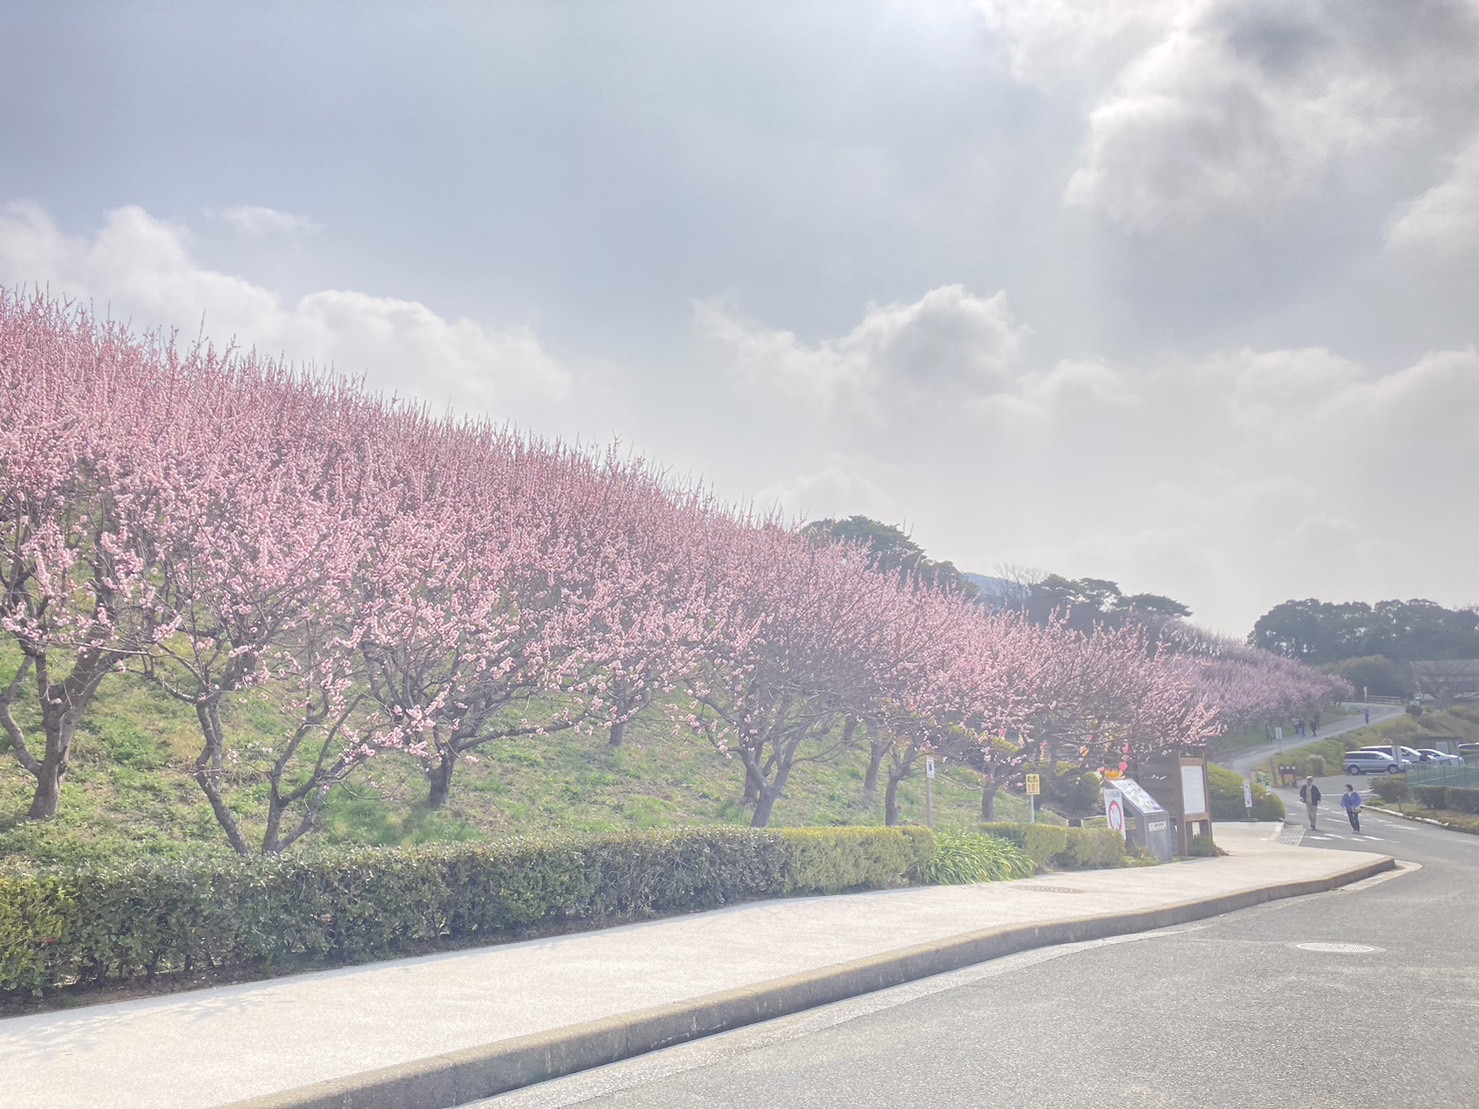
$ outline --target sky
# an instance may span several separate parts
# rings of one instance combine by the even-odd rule
[[[1103,578],[1184,601],[1200,623],[1237,636],[1283,599],[1428,598],[1453,607],[1479,598],[1479,0],[930,0],[706,4],[542,0],[536,3],[10,3],[0,18],[0,284],[46,288],[143,329],[164,327],[364,378],[373,388],[567,440],[621,444],[732,501],[810,519],[863,513],[902,526],[932,555],[978,573],[1034,571]]]

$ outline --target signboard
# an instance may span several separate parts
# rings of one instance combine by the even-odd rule
[[[1125,821],[1123,797],[1117,789],[1104,789],[1106,821],[1109,829],[1125,837]]]
[[[1025,774],[1025,791],[1028,796],[1036,796],[1040,794],[1040,776],[1037,774]]]
[[[935,762],[933,758],[927,755],[925,765],[926,779],[934,779],[936,774]]]
[[[1180,768],[1182,806],[1183,816],[1188,819],[1205,816],[1210,813],[1206,788],[1206,777],[1204,767],[1200,765],[1189,765],[1183,764]]]
[[[1243,788],[1245,807],[1250,810],[1253,808],[1253,802],[1252,785],[1250,781],[1244,779]]]
[[[1116,789],[1131,807],[1144,814],[1157,814],[1165,812],[1164,808],[1147,792],[1136,782],[1131,779],[1125,778],[1119,780],[1116,785]]]

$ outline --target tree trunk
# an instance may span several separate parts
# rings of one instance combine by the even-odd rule
[[[47,663],[43,656],[33,659],[45,741],[45,752],[32,772],[37,776],[37,786],[26,818],[33,820],[47,820],[55,817],[62,785],[69,769],[71,744],[82,716],[108,671],[108,666],[102,654],[87,653],[78,658],[67,680],[54,684],[50,681]],[[22,750],[18,745],[16,754],[23,755]]]
[[[755,801],[755,805],[750,827],[758,829],[767,828],[777,795],[773,788],[762,788]]]
[[[900,778],[890,773],[884,797],[885,823],[887,827],[896,827],[899,822],[899,810],[897,792]]]
[[[983,785],[981,807],[981,819],[983,823],[996,821],[995,800],[998,789],[997,783],[988,775],[983,780]]]
[[[777,771],[774,781],[769,784],[760,783],[755,803],[755,808],[751,823],[752,828],[767,828],[775,803],[783,793],[789,774],[790,767],[783,764]]]
[[[627,724],[627,720],[619,720],[611,725],[609,737],[609,747],[616,748],[622,746],[625,731]]]
[[[884,758],[892,746],[892,740],[881,740],[875,739],[870,741],[870,758],[863,789],[865,797],[874,797],[877,793],[879,771]]]
[[[66,752],[70,745],[69,741],[60,747],[60,752],[54,753],[52,744],[48,740],[46,757],[42,760],[37,776],[37,785],[25,819],[32,820],[47,820],[55,817],[58,808],[61,786],[68,768]]]
[[[439,810],[445,806],[449,798],[451,781],[456,762],[457,754],[453,749],[444,749],[438,762],[428,768],[426,772],[429,784],[428,807],[433,810]]]
[[[221,791],[222,773],[221,769],[224,740],[219,714],[219,696],[212,696],[195,704],[205,744],[194,765],[194,776],[208,800],[218,823],[225,832],[232,847],[240,856],[253,854],[233,814],[225,802]]]

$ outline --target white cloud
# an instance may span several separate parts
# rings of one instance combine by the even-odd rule
[[[1412,248],[1459,256],[1472,256],[1479,248],[1479,138],[1454,158],[1450,172],[1444,179],[1406,205],[1389,226],[1387,234],[1388,242],[1399,249]]]
[[[1426,594],[1451,605],[1473,601],[1473,583],[1462,558],[1415,558],[1409,525],[1420,521],[1423,550],[1479,550],[1479,523],[1453,497],[1464,476],[1479,470],[1479,354],[1472,350],[1436,352],[1389,373],[1327,348],[1248,349],[1124,362],[1085,359],[1036,364],[1021,341],[1028,327],[1007,311],[1005,294],[985,298],[950,286],[910,303],[871,308],[849,332],[811,342],[703,303],[698,321],[749,402],[776,408],[778,394],[813,400],[790,434],[772,441],[763,501],[811,517],[867,513],[892,522],[915,520],[932,553],[972,570],[1008,561],[1119,580],[1129,588],[1170,594],[1186,601],[1214,626],[1244,634],[1256,615],[1289,596],[1367,597]],[[964,369],[922,372],[915,361]]]
[[[222,217],[237,230],[249,236],[264,236],[277,234],[316,233],[322,229],[317,222],[307,217],[266,207],[256,206],[238,206],[227,209]]]
[[[201,320],[206,334],[219,342],[232,338],[271,355],[283,353],[295,361],[331,364],[347,375],[364,374],[370,386],[501,418],[511,416],[510,405],[564,401],[571,393],[571,377],[528,326],[493,328],[469,319],[448,320],[419,302],[345,290],[317,290],[289,304],[270,290],[243,279],[203,268],[190,256],[187,229],[159,220],[136,206],[110,211],[102,228],[90,237],[65,236],[40,207],[23,202],[0,207],[0,282],[50,287],[54,293],[92,301],[98,310],[145,327],[192,327]]]
[[[826,410],[842,408],[886,422],[903,406],[951,407],[1010,390],[1017,375],[1024,342],[1030,330],[1013,319],[1004,292],[981,298],[957,284],[932,289],[915,302],[868,306],[862,321],[845,336],[808,345],[790,331],[772,329],[742,319],[713,301],[695,303],[696,324],[701,337],[719,350],[727,371],[752,386],[775,389]]]
[[[1097,209],[1128,230],[1147,233],[1192,228],[1230,217],[1260,222],[1277,215],[1292,202],[1312,197],[1354,156],[1380,150],[1392,139],[1428,132],[1449,143],[1456,127],[1468,124],[1479,79],[1465,59],[1465,43],[1472,51],[1479,29],[1470,0],[1436,0],[1414,15],[1397,6],[1354,5],[1345,0],[1134,0],[1109,4],[1093,0],[979,0],[987,21],[1005,40],[1017,78],[1085,106],[1087,137],[1063,197],[1068,203]]]

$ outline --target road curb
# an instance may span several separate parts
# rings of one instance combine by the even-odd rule
[[[1276,884],[1139,911],[991,929],[957,936],[749,986],[599,1020],[474,1047],[232,1103],[224,1109],[444,1109],[707,1036],[958,969],[1025,950],[1153,930],[1219,915],[1272,901],[1332,890],[1394,868],[1394,859],[1385,857],[1321,878]]]

